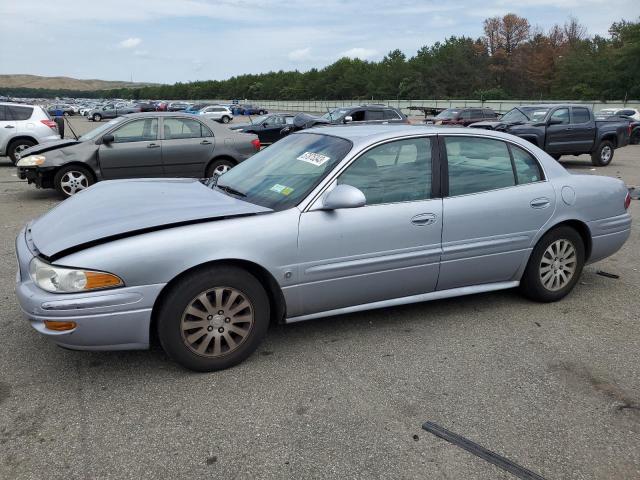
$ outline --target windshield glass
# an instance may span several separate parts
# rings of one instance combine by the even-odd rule
[[[527,107],[520,107],[514,108],[505,114],[500,120],[507,123],[518,123],[530,121],[540,121],[545,118],[549,111],[549,107],[542,107],[531,106]]]
[[[251,119],[251,123],[254,124],[260,124],[266,120],[268,117],[269,119],[269,115],[264,115],[256,117],[255,117]]]
[[[101,135],[115,125],[121,122],[124,117],[119,117],[108,122],[100,126],[81,136],[78,140],[81,141],[93,140],[94,139]]]
[[[334,109],[324,114],[321,118],[331,121],[339,120],[347,114],[348,110],[344,109]]]
[[[276,210],[284,210],[297,205],[352,148],[351,141],[327,135],[305,133],[288,136],[256,154],[218,178],[217,187],[228,193],[237,195],[246,201]]]
[[[456,109],[447,109],[440,113],[434,118],[439,119],[453,119],[458,115],[460,111]]]

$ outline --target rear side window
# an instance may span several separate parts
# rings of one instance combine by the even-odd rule
[[[616,113],[619,115],[629,116],[633,116],[635,113],[635,111],[634,110],[622,110]]]
[[[398,115],[398,113],[391,109],[385,109],[384,112],[384,119],[387,120],[401,119],[400,115]]]
[[[510,146],[517,177],[518,184],[524,184],[537,182],[543,179],[541,168],[535,158],[530,154],[521,148],[514,145]]]
[[[0,121],[7,121],[8,119],[6,115],[6,108],[4,105],[0,105]]]
[[[203,136],[202,128],[200,122],[195,120],[179,118],[165,118],[163,126],[164,130],[164,139],[169,140],[182,139],[199,138]]]
[[[18,121],[23,120],[27,120],[31,118],[33,111],[33,107],[19,106],[6,106],[7,114],[10,119]]]
[[[371,121],[379,120],[383,120],[384,116],[382,110],[367,110],[366,113],[366,120]]]
[[[484,118],[497,118],[497,114],[494,111],[490,110],[484,110],[483,112]]]
[[[582,123],[586,123],[590,121],[590,117],[588,109],[580,107],[574,107],[573,110],[573,123],[576,124]]]
[[[465,195],[513,186],[516,184],[514,173],[507,145],[502,141],[484,138],[456,136],[457,137],[445,137],[445,141],[448,163],[449,185],[449,196]]]

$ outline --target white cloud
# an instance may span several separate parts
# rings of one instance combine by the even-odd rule
[[[311,48],[307,47],[308,48],[303,48],[294,50],[289,52],[288,56],[289,60],[296,62],[309,61],[312,57],[311,52]]]
[[[339,54],[340,57],[358,58],[364,60],[370,59],[378,55],[378,51],[374,49],[356,47],[345,51]]]
[[[135,37],[131,37],[124,40],[118,43],[118,47],[126,49],[130,49],[135,47],[139,45],[143,41],[139,38]]]

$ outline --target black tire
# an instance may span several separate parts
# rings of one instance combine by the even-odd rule
[[[237,165],[232,161],[228,159],[219,159],[211,162],[208,166],[206,170],[206,177],[210,178],[216,174],[222,174]],[[224,169],[226,171],[220,171]],[[215,171],[218,170],[218,172]]]
[[[33,140],[29,139],[19,139],[11,142],[7,150],[7,154],[10,158],[12,163],[15,165],[18,160],[16,154],[20,153],[21,151],[26,149],[37,144],[37,142]]]
[[[69,112],[63,112],[63,116],[67,117],[71,115],[70,114]]]
[[[630,143],[635,145],[640,144],[640,129],[637,129],[633,132],[632,133],[630,139]]]
[[[560,226],[546,233],[539,241],[532,252],[520,284],[520,291],[527,297],[538,302],[552,302],[560,300],[570,293],[578,281],[584,265],[585,255],[585,249],[583,241],[578,232],[569,226]],[[564,271],[564,276],[573,263],[560,261],[556,264],[548,261],[550,257],[545,257],[545,267],[542,263],[545,252],[555,244],[562,241],[567,242],[573,246],[575,254],[572,277],[568,278],[565,285],[559,285]],[[557,276],[559,284],[557,289],[550,289],[543,282],[544,275],[543,271],[546,267],[551,275],[547,281],[552,281],[553,276]],[[556,275],[555,271],[561,272]]]
[[[87,188],[96,182],[92,171],[89,168],[74,164],[65,166],[59,169],[54,176],[53,184],[57,191],[63,196],[67,198],[82,190]],[[71,180],[75,181],[75,188],[67,186],[66,187],[64,182],[72,181]]]
[[[207,372],[229,368],[241,363],[255,351],[266,334],[269,325],[270,311],[268,296],[260,283],[254,276],[242,269],[231,266],[221,266],[197,270],[181,279],[163,296],[158,310],[157,325],[158,337],[163,348],[169,357],[187,369],[202,372]],[[220,306],[226,297],[222,294],[222,302],[215,303],[219,293],[212,293],[215,288],[223,292],[238,291],[250,304],[243,312],[245,318],[252,315],[253,323],[242,330],[248,332],[244,337],[233,337],[238,342],[234,349],[226,340],[219,337],[237,335],[229,330],[225,331],[225,325],[235,326],[235,323],[225,323],[231,319],[225,318],[232,306]],[[202,295],[206,295],[214,309],[224,308],[224,314],[210,315],[205,311],[201,321],[185,312],[190,306],[200,305],[194,309],[202,311],[203,303],[196,303]],[[206,327],[199,325],[192,330],[183,327],[183,319],[199,322],[208,322]],[[211,349],[219,345],[220,353],[216,354]],[[203,346],[204,354],[194,351]],[[195,335],[195,340],[187,339]],[[231,293],[225,299],[229,301]],[[225,345],[228,350],[224,351]]]
[[[258,114],[261,115],[267,114],[266,113],[266,111],[262,110],[260,110]]]
[[[559,159],[563,156],[560,154],[551,154],[552,158],[553,158],[557,161],[559,161]]]
[[[221,118],[221,122],[224,124],[226,124],[230,122],[230,117],[229,117],[225,115]]]
[[[611,141],[603,140],[598,146],[591,156],[592,164],[596,166],[606,166],[610,164],[613,159],[614,155],[614,145]]]
[[[102,120],[102,116],[101,115],[96,113],[92,117],[93,121],[98,122],[100,122]]]

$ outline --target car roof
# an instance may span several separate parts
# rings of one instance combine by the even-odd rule
[[[0,102],[0,106],[10,106],[29,107],[34,107],[38,105],[27,104],[23,103],[7,102]]]

